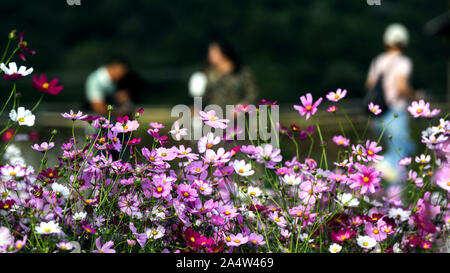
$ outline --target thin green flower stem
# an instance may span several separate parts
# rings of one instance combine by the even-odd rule
[[[348,116],[346,112],[343,108],[341,108],[343,113],[344,113],[344,115],[347,120],[350,124],[358,140],[360,139],[360,137],[353,123]]]
[[[344,130],[340,119],[338,118],[337,117],[338,124],[340,128],[341,132],[344,137],[346,137],[345,131]]]
[[[312,157],[311,156],[312,150],[315,142],[313,137],[311,136],[313,135],[308,134],[308,138],[309,137],[311,141],[308,153],[308,158]],[[299,160],[298,158],[297,160]]]
[[[297,142],[293,134],[292,140],[294,143],[296,147],[296,153],[297,159],[299,162],[299,147]]]
[[[48,149],[46,149],[41,160],[40,169],[39,167],[38,175],[42,170],[42,169],[44,162],[45,159],[48,151]],[[52,143],[51,142],[54,137],[53,133],[48,143]]]
[[[0,113],[0,117],[1,117],[6,107],[13,96],[15,96],[16,90],[16,84],[14,80],[13,84],[13,88],[11,92],[9,97],[6,102],[2,108],[1,112]]]
[[[368,121],[364,130],[362,137],[362,139],[364,139],[367,131],[370,124],[371,118],[371,116],[369,116],[368,119]]]
[[[42,93],[38,101],[34,106],[31,111],[32,112],[34,112],[38,106],[39,106],[43,99],[45,95],[45,93]]]
[[[323,138],[321,130],[319,125],[317,121],[315,121],[317,129],[321,143],[323,158],[324,158],[325,166],[326,170],[328,170],[328,165],[326,151],[325,146],[326,146],[323,140]],[[322,165],[321,163],[320,167],[321,169],[321,165]]]
[[[11,54],[10,56],[5,63],[6,66],[10,61],[12,58],[17,52],[20,48],[20,46],[19,46],[16,48],[15,49]]]
[[[9,49],[9,47],[11,43],[12,39],[8,39],[8,41],[5,49],[3,53],[2,57],[0,61],[0,63],[4,63],[3,62],[6,57],[7,53]]]
[[[277,148],[280,148],[280,142],[279,135],[279,131],[276,128],[276,127],[273,122],[271,115],[271,111],[268,111],[268,115],[272,126],[271,131],[275,129],[276,130],[277,130],[277,133],[275,135],[277,144]]]

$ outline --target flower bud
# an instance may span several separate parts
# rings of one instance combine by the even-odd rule
[[[59,132],[55,129],[53,129],[51,133],[53,136],[57,134]]]
[[[11,31],[8,38],[11,40],[15,38],[16,36],[16,30],[15,29]]]
[[[107,108],[108,111],[112,111],[113,110],[113,106],[112,105],[108,105]]]

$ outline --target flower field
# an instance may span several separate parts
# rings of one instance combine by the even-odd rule
[[[415,141],[426,147],[412,156],[401,158],[397,167],[405,174],[396,185],[387,184],[376,164],[383,161],[382,135],[375,139],[365,139],[368,128],[354,128],[350,117],[345,121],[351,124],[358,139],[354,142],[344,133],[325,140],[323,129],[314,118],[324,98],[335,104],[327,109],[331,118],[336,111],[345,111],[338,103],[346,97],[347,90],[339,89],[314,99],[310,93],[302,95],[298,104],[292,106],[292,111],[298,111],[299,119],[312,119],[316,124],[304,131],[294,124],[288,128],[278,124],[279,138],[276,146],[259,140],[243,145],[240,141],[208,134],[192,145],[176,144],[189,130],[176,123],[166,136],[161,129],[170,126],[154,122],[142,124],[139,120],[144,110],[138,110],[134,117],[124,116],[114,120],[109,116],[93,116],[70,108],[59,117],[73,123],[88,123],[96,133],[88,136],[73,133],[60,148],[53,143],[56,132],[52,133],[45,142],[33,144],[26,152],[43,154],[39,166],[25,166],[14,148],[14,138],[22,127],[33,127],[38,121],[33,114],[45,96],[53,96],[65,91],[58,80],[35,74],[32,67],[16,66],[15,58],[25,60],[26,54],[36,54],[27,45],[22,34],[11,33],[0,64],[3,80],[11,82],[11,93],[2,92],[0,116],[8,118],[5,127],[0,129],[5,142],[0,151],[5,163],[0,166],[0,252],[12,252],[155,253],[167,252],[228,253],[302,253],[306,252],[335,253],[375,252],[392,253],[421,252],[449,252],[450,211],[448,201],[450,190],[450,124],[448,114],[438,109],[431,109],[429,101],[415,101],[407,108],[411,119],[426,119],[430,124]],[[43,95],[31,109],[23,108],[16,90],[16,81],[26,81],[30,78],[32,86]],[[215,111],[199,112],[205,126],[225,129],[229,121],[216,116]],[[320,143],[311,142],[309,153],[299,153],[298,142],[312,137],[313,133],[319,135]],[[282,157],[283,142],[290,142],[297,148],[293,158]],[[139,127],[145,127],[153,142],[146,143],[133,135]],[[372,113],[368,122],[383,111],[371,102],[367,107]],[[335,162],[331,161],[326,147],[333,145],[338,151]],[[50,166],[46,163],[49,157],[57,158],[57,164]],[[314,144],[321,148],[317,156],[310,152]],[[263,100],[260,105],[273,105],[277,103]],[[175,145],[169,145],[168,137],[173,137]],[[247,107],[241,107],[237,110],[245,114]]]

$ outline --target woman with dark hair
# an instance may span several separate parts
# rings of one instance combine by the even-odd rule
[[[242,63],[237,53],[229,43],[221,40],[215,40],[209,44],[207,56],[207,65],[203,72],[194,73],[190,80],[190,92],[192,96],[202,96],[207,104],[216,104],[224,108],[227,105],[245,105],[253,103],[256,98],[256,92],[255,87],[251,73]]]

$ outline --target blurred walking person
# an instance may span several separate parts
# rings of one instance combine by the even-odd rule
[[[371,63],[366,82],[366,86],[369,92],[376,92],[381,90],[384,109],[382,113],[375,120],[374,127],[380,134],[385,126],[386,127],[383,137],[387,145],[384,155],[384,160],[376,166],[383,172],[384,178],[391,183],[396,183],[401,177],[402,173],[399,169],[398,161],[402,158],[411,155],[415,150],[414,144],[410,137],[410,127],[407,110],[408,100],[417,98],[417,92],[414,91],[409,84],[413,66],[411,59],[402,53],[407,46],[409,41],[409,34],[407,29],[401,24],[392,24],[387,27],[384,34],[384,39],[385,51],[376,57]]]

